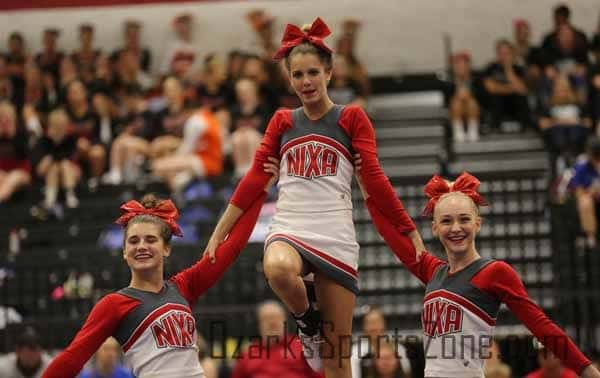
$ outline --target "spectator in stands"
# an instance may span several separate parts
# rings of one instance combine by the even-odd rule
[[[127,183],[132,183],[138,179],[141,173],[141,168],[144,162],[149,155],[150,146],[149,139],[149,130],[152,118],[152,114],[148,111],[146,102],[143,98],[141,88],[134,85],[126,87],[123,91],[121,98],[123,106],[123,112],[120,117],[120,131],[118,135],[111,146],[110,155],[110,170],[103,178],[103,182],[113,185],[120,185],[125,178]]]
[[[94,25],[87,23],[79,25],[79,47],[71,53],[71,58],[78,71],[80,77],[84,82],[88,83],[92,81],[94,76],[96,60],[101,55],[101,50],[94,47]]]
[[[513,23],[513,32],[514,38],[516,63],[524,67],[526,71],[525,82],[529,91],[530,103],[538,107],[541,100],[538,97],[538,93],[541,89],[542,81],[542,69],[544,65],[544,61],[542,51],[539,47],[532,45],[531,40],[531,30],[529,22],[524,19],[516,19]]]
[[[75,208],[79,205],[79,201],[75,193],[75,187],[80,178],[81,173],[77,163],[77,140],[75,136],[68,133],[69,123],[69,119],[67,114],[63,109],[58,109],[51,112],[48,117],[48,124],[45,136],[40,139],[34,149],[35,163],[35,168],[37,175],[45,180],[44,199],[44,206],[47,210],[55,207],[60,186],[65,190],[65,197],[67,208]]]
[[[273,25],[275,18],[262,9],[254,9],[247,13],[246,18],[253,30],[258,36],[263,51],[263,55],[267,60],[276,52],[277,47],[273,39]]]
[[[600,200],[600,141],[596,136],[589,139],[586,148],[586,159],[583,159],[576,164],[574,168],[574,175],[569,184],[570,189],[574,190],[576,199],[580,225],[586,237],[586,243],[588,247],[593,248],[597,245],[597,239],[598,227],[597,204]]]
[[[278,76],[275,81],[277,84],[277,88],[278,96],[277,100],[279,107],[291,109],[299,108],[303,105],[291,85],[289,78],[289,73],[284,62],[280,61],[278,64],[277,74]]]
[[[600,59],[595,64],[590,67],[588,74],[589,91],[588,102],[590,108],[590,112],[594,122],[594,129],[596,133],[600,132]]]
[[[543,134],[546,145],[551,155],[551,159],[555,166],[555,174],[559,175],[567,166],[571,166],[578,155],[584,152],[585,143],[592,123],[585,109],[578,102],[575,94],[569,80],[566,76],[560,76],[555,79],[553,91],[549,107],[543,113],[539,122],[539,127]]]
[[[102,142],[102,134],[100,118],[89,103],[88,94],[83,82],[76,80],[68,84],[66,91],[67,98],[66,105],[66,110],[70,120],[71,126],[71,132],[77,139],[77,145],[78,153],[82,161],[88,165],[90,177],[88,184],[91,190],[95,189],[99,183],[99,179],[104,172],[106,160],[106,149]]]
[[[154,118],[152,128],[149,134],[149,139],[151,140],[150,151],[150,156],[154,159],[159,158],[172,153],[178,148],[183,136],[184,125],[192,111],[186,102],[183,87],[181,81],[176,77],[172,76],[165,79],[162,86],[165,105],[161,110],[157,112]]]
[[[259,99],[263,106],[270,112],[272,112],[276,110],[278,106],[277,99],[277,90],[273,85],[271,75],[266,63],[263,59],[256,55],[248,55],[245,60],[243,67],[242,66],[241,78],[251,79],[257,83],[259,94]]]
[[[394,361],[394,365],[400,365],[395,369],[410,376],[411,368],[410,362],[407,356],[406,349],[399,341],[393,338],[397,335],[390,335],[386,334],[386,322],[383,312],[378,308],[370,308],[363,318],[362,329],[362,333],[357,343],[353,344],[351,361],[353,378],[367,378],[375,376],[375,362],[380,355],[382,346],[392,343],[394,350],[394,354],[398,361]],[[382,361],[382,365],[390,365],[386,355]]]
[[[284,377],[289,378],[316,378],[322,376],[313,371],[307,364],[303,356],[301,343],[296,336],[286,331],[286,311],[280,303],[275,301],[266,301],[257,306],[257,315],[260,339],[248,347],[247,351],[243,353],[237,361],[230,378],[251,378],[255,377],[274,378]]]
[[[26,328],[17,339],[15,352],[4,356],[0,357],[0,377],[13,378],[40,378],[42,374],[50,362],[50,357],[43,351],[39,337],[36,331],[31,328]]]
[[[537,352],[537,360],[540,368],[526,375],[525,378],[577,378],[578,376],[574,371],[563,366],[560,359],[555,356],[552,351],[545,347],[540,343],[535,340]]]
[[[2,101],[0,104],[0,205],[10,199],[15,192],[24,187],[29,185],[31,181],[30,170],[31,172],[30,163],[28,159],[28,139],[26,133],[22,128],[18,126],[15,108],[10,102]]]
[[[58,86],[60,89],[60,99],[62,103],[66,102],[67,93],[66,95],[67,86],[73,81],[78,80],[79,76],[77,69],[73,61],[70,56],[65,56],[60,63],[59,72],[60,70],[59,78],[60,78]]]
[[[136,20],[131,19],[124,22],[124,42],[122,47],[112,53],[111,58],[112,61],[118,61],[123,53],[129,53],[137,63],[137,66],[141,68],[144,72],[149,73],[151,65],[151,51],[147,48],[142,46],[140,37],[142,24]]]
[[[46,94],[42,75],[38,67],[32,63],[27,63],[25,71],[25,101],[22,112],[23,118],[28,133],[31,139],[30,145],[33,145],[37,138],[41,137],[43,132],[41,124],[37,116],[37,109],[43,110],[43,107],[48,106],[48,102],[45,95]]]
[[[8,42],[8,51],[5,57],[6,67],[7,72],[11,85],[11,94],[10,99],[16,107],[19,113],[24,103],[24,86],[25,88],[24,75],[25,64],[27,58],[24,39],[21,33],[17,32],[13,32],[9,35]]]
[[[210,54],[205,57],[202,73],[202,79],[196,89],[196,96],[200,106],[207,106],[214,112],[225,110],[228,105],[228,100],[230,95],[227,83],[227,69],[223,61],[215,54]]]
[[[56,79],[58,79],[59,73],[60,62],[64,56],[64,54],[58,47],[58,39],[60,35],[60,30],[55,28],[48,28],[43,30],[42,43],[43,47],[41,52],[38,53],[35,57],[35,61],[42,71],[52,73]]]
[[[404,372],[396,351],[395,344],[387,342],[381,342],[378,348],[378,351],[373,360],[373,373],[371,376],[375,378],[406,378],[411,377],[409,373]]]
[[[234,164],[234,171],[235,177],[240,178],[247,172],[252,163],[254,155],[260,143],[268,122],[269,112],[260,102],[257,82],[248,78],[242,78],[236,83],[235,87],[237,102],[233,107],[231,113],[231,130],[232,156]]]
[[[196,343],[198,350],[198,358],[201,365],[204,371],[204,378],[218,378],[218,368],[214,361],[211,357],[209,351],[209,347],[206,342],[206,341],[199,333],[198,335]]]
[[[8,71],[7,59],[4,55],[0,54],[0,101],[6,101],[13,102],[13,93],[14,95],[13,85],[10,77]]]
[[[582,64],[587,63],[588,42],[585,34],[571,24],[570,19],[571,12],[569,7],[563,3],[555,7],[553,12],[554,20],[554,30],[547,34],[544,38],[541,46],[547,64],[555,64],[567,66],[572,64],[573,59],[578,63]]]
[[[358,37],[358,33],[361,25],[359,21],[355,19],[345,19],[342,24],[342,33],[336,44],[336,54],[345,57],[347,62],[350,74],[354,81],[360,83],[361,87],[361,93],[368,95],[371,89],[367,70],[357,57],[355,51],[356,41]]]
[[[218,121],[214,115],[207,107],[193,113],[185,122],[182,141],[174,153],[155,160],[152,165],[153,173],[164,180],[175,195],[179,193],[195,178],[215,177],[221,174],[223,170],[223,160],[221,134],[221,128]]]
[[[488,357],[484,363],[484,374],[486,378],[510,378],[512,374],[511,368],[507,364],[503,362],[501,358],[500,347],[497,341],[493,340],[488,351]]]
[[[367,94],[364,89],[364,86],[355,80],[350,74],[350,66],[346,57],[338,55],[333,58],[333,67],[332,78],[329,84],[329,90],[328,90],[330,97],[335,103],[343,105],[354,104],[362,107],[366,107],[367,99]]]
[[[184,13],[177,16],[173,21],[173,26],[176,36],[176,40],[167,46],[166,52],[160,67],[160,73],[165,76],[173,75],[181,80],[185,79],[194,72],[193,70],[200,56],[192,42],[193,38],[192,30],[193,18],[191,14]]]
[[[241,76],[245,61],[247,57],[247,54],[239,50],[233,50],[228,53],[227,68],[227,76],[230,87],[233,87],[235,83]]]
[[[100,347],[95,354],[91,368],[84,369],[78,378],[133,378],[132,372],[120,363],[121,353],[120,346],[117,340],[110,336]]]
[[[452,73],[450,82],[445,92],[448,105],[454,141],[460,143],[466,141],[473,142],[479,140],[480,108],[478,98],[478,83],[472,71],[470,54],[466,50],[455,54],[452,58]],[[467,126],[467,130],[465,132],[465,122]]]
[[[496,42],[496,61],[490,63],[483,73],[484,79],[484,86],[489,98],[489,108],[492,128],[498,130],[505,115],[510,115],[520,122],[522,131],[527,129],[530,124],[530,116],[527,98],[527,88],[524,82],[525,76],[525,72],[523,68],[515,64],[513,45],[507,40],[503,39]]]

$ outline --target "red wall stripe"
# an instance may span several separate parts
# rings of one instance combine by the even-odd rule
[[[81,7],[116,6],[137,5],[162,3],[166,4],[173,3],[173,1],[157,0],[31,0],[27,1],[19,0],[0,0],[0,10],[13,10],[36,9],[43,9],[67,7]],[[213,2],[225,0],[177,0],[176,3],[191,2],[206,2],[211,1]]]

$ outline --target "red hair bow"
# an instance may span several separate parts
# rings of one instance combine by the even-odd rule
[[[324,43],[323,39],[331,34],[331,32],[329,28],[321,18],[317,18],[312,24],[310,30],[306,33],[299,28],[298,26],[290,24],[287,25],[281,42],[281,45],[272,58],[278,60],[286,57],[290,50],[305,41],[331,54],[332,50]]]
[[[130,200],[121,206],[120,209],[125,213],[114,222],[125,227],[132,218],[139,215],[149,215],[157,217],[164,221],[168,226],[173,234],[177,236],[183,236],[181,228],[177,225],[176,220],[178,219],[179,215],[178,211],[174,204],[171,200],[163,200],[159,205],[154,208],[148,209],[146,208],[136,200]]]
[[[422,214],[426,216],[432,214],[435,207],[441,196],[447,193],[454,192],[461,192],[471,198],[476,205],[481,206],[487,205],[487,201],[477,192],[481,182],[475,177],[464,171],[451,186],[448,182],[438,175],[434,175],[424,187],[424,194],[430,198]]]

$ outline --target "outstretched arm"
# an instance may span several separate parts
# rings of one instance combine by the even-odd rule
[[[503,261],[497,261],[483,268],[470,282],[482,290],[495,296],[505,303],[517,318],[532,332],[535,337],[569,368],[581,375],[591,363],[583,354],[561,328],[557,326],[529,296],[523,284],[518,275],[512,267]]]
[[[110,294],[105,297],[96,304],[91,311],[86,321],[71,343],[64,351],[54,358],[43,374],[42,378],[72,378],[77,376],[80,372],[85,364],[108,337],[113,335],[121,319],[140,303],[137,300],[117,294]]]

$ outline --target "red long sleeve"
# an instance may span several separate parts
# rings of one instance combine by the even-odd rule
[[[139,304],[137,300],[118,294],[109,294],[100,300],[92,309],[86,321],[69,346],[53,360],[43,374],[42,378],[67,378],[76,377],[80,372],[84,365],[104,342],[109,337],[113,334],[122,318]]]
[[[255,154],[252,166],[238,185],[229,202],[242,210],[246,210],[256,199],[260,195],[271,176],[269,173],[264,172],[264,163],[268,161],[267,157],[280,157],[280,142],[282,133],[291,126],[291,114],[290,110],[278,110],[271,119],[268,125],[260,145]]]
[[[262,193],[237,221],[227,238],[217,249],[215,254],[216,260],[215,264],[210,263],[208,256],[204,256],[195,264],[191,267],[175,275],[171,279],[178,287],[182,294],[191,305],[207,290],[215,284],[237,258],[242,250],[246,245],[257,221],[264,200],[267,194],[264,190],[264,185]]]
[[[532,333],[539,340],[548,348],[568,367],[579,374],[591,363],[576,346],[563,330],[550,320],[540,307],[536,305],[528,295],[524,286],[518,275],[510,265],[501,261],[497,261],[483,268],[470,282],[478,288],[499,298]]]
[[[376,228],[392,251],[405,266],[409,271],[425,284],[428,283],[439,266],[446,264],[444,261],[426,252],[422,253],[420,261],[416,261],[416,250],[409,237],[399,231],[379,209],[371,197],[366,200],[367,207]]]
[[[383,171],[378,161],[375,134],[373,126],[368,117],[362,108],[358,106],[348,106],[343,110],[340,120],[340,124],[346,131],[351,138],[354,151],[359,153],[362,160],[361,177],[367,192],[373,199],[374,204],[381,212],[400,232],[408,233],[416,229],[416,226],[403,206],[389,180]]]

